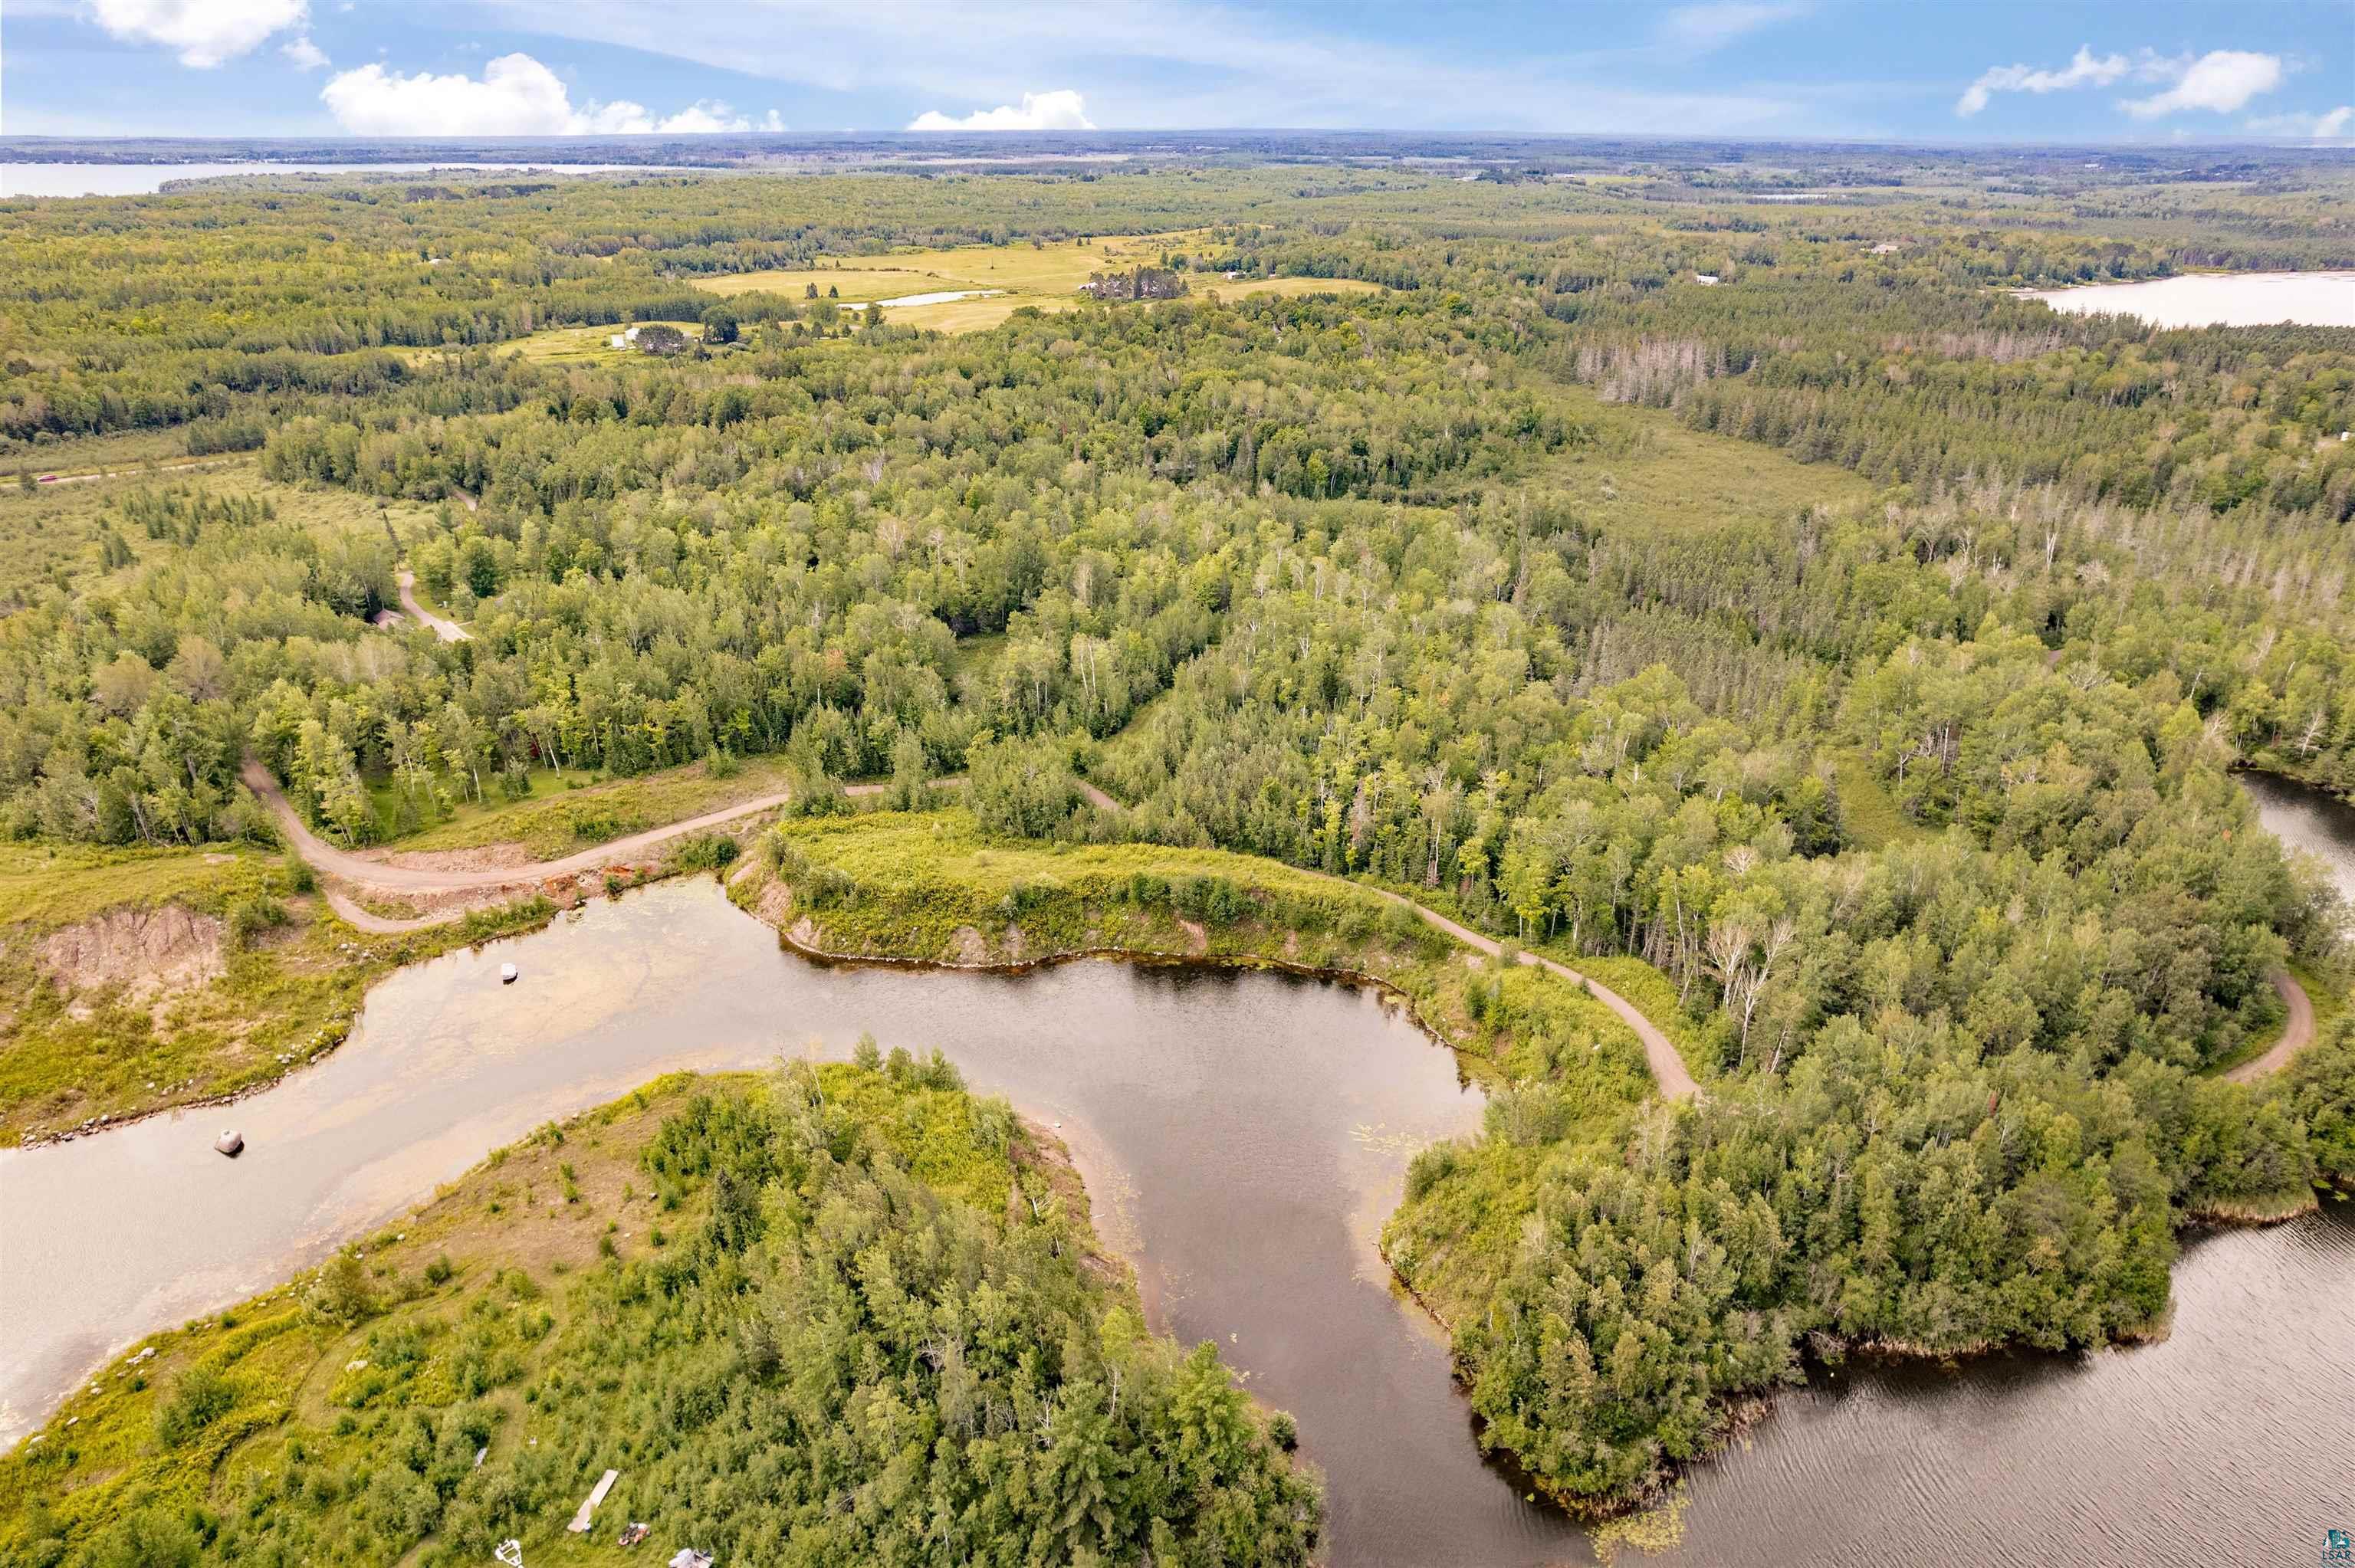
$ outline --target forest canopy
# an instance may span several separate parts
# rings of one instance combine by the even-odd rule
[[[1703,1083],[1694,1102],[1627,1106],[1519,980],[1478,991],[1475,1047],[1497,1068],[1483,1132],[1423,1152],[1384,1234],[1392,1266],[1447,1322],[1482,1436],[1573,1507],[1616,1507],[1724,1437],[1737,1401],[1795,1378],[1806,1349],[2101,1346],[2153,1329],[2184,1224],[2290,1213],[2348,1175],[2344,1031],[2287,1076],[2227,1080],[2281,1026],[2284,965],[2344,982],[2343,906],[2263,832],[2230,770],[2252,764],[2355,792],[2355,335],[2331,327],[2163,330],[2122,314],[2057,314],[2015,287],[2238,267],[2355,263],[2354,186],[2342,165],[2197,187],[2031,171],[1998,203],[1927,154],[1833,205],[1767,204],[1753,179],[1651,165],[1632,193],[1567,180],[1226,165],[1110,175],[595,181],[447,200],[368,180],[337,190],[192,189],[138,203],[0,204],[0,433],[28,489],[0,502],[43,563],[0,587],[0,831],[27,842],[190,847],[272,835],[238,776],[257,757],[325,837],[380,845],[559,781],[776,758],[801,810],[847,809],[840,782],[966,776],[974,821],[1000,839],[1229,849],[1403,891],[1493,937],[1636,972]],[[754,292],[717,307],[690,281],[955,244],[1005,246],[1113,233],[1179,235],[1148,281],[960,335]],[[613,1305],[678,1383],[628,1383],[624,1403],[759,1401],[827,1319],[808,1282],[841,1262],[824,1225],[765,1276],[720,1242],[678,1291],[621,1269]],[[1189,1497],[1202,1538],[1305,1542],[1315,1509],[1238,1414],[1208,1472],[1144,1458],[1224,1374],[1173,1361],[1114,1439],[1124,1479],[1031,1530],[1099,1528],[1119,1560],[1188,1561],[1137,1522]],[[756,1173],[889,1249],[1039,1271],[1065,1377],[1100,1387],[1108,1350],[1064,1264],[848,1153]],[[794,1324],[757,1378],[715,1340],[667,1348],[674,1319],[751,1291]],[[674,355],[544,356],[551,328],[701,321]],[[123,447],[221,466],[45,492],[34,468],[101,467]],[[403,573],[470,637],[378,623]],[[774,1109],[761,1149],[811,1146],[807,1109]],[[1217,299],[1224,275],[1305,281],[1300,290]],[[677,1466],[751,1462],[716,1436]],[[969,1390],[963,1465],[987,1437]],[[746,1503],[743,1540],[784,1527]]]

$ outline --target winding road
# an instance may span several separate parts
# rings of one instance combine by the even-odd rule
[[[2229,1081],[2247,1083],[2277,1072],[2313,1040],[2316,1031],[2316,1019],[2311,1001],[2300,983],[2285,969],[2275,969],[2269,979],[2286,1007],[2287,1016],[2282,1037],[2265,1053],[2226,1072]]]
[[[414,573],[405,568],[397,574],[398,599],[402,609],[421,624],[432,629],[442,641],[452,643],[471,640],[471,633],[458,624],[426,610],[414,596]]]
[[[791,796],[786,790],[769,793],[554,860],[503,868],[446,869],[391,865],[342,851],[318,838],[295,812],[277,781],[257,759],[247,759],[241,778],[268,808],[296,851],[324,878],[398,894],[434,894],[520,888],[630,863],[669,840],[783,806]],[[1593,978],[1560,962],[1524,951],[1518,959],[1583,988],[1627,1024],[1644,1046],[1649,1069],[1665,1098],[1699,1098],[1702,1092],[1673,1042],[1632,1002]],[[2232,1081],[2247,1082],[2276,1072],[2313,1040],[2316,1021],[2309,997],[2287,971],[2275,970],[2271,978],[2289,1013],[2282,1038],[2268,1051],[2226,1074]],[[326,897],[338,915],[357,929],[386,935],[421,928],[459,917],[454,910],[404,920],[375,916],[336,888],[327,887]],[[1380,897],[1414,912],[1425,924],[1486,956],[1500,957],[1502,944],[1401,894],[1372,887]],[[1092,803],[1109,812],[1125,809],[1100,787],[1082,780],[1078,789]],[[875,796],[890,787],[884,783],[846,786],[850,796]],[[1323,873],[1305,874],[1352,888],[1368,885]],[[954,778],[934,782],[949,788],[964,782]]]
[[[390,865],[336,848],[314,834],[287,800],[278,781],[257,758],[247,758],[240,777],[271,812],[294,850],[323,878],[398,894],[433,894],[519,888],[567,878],[631,861],[668,840],[780,807],[790,798],[787,791],[770,793],[673,823],[615,840],[560,859],[503,868],[444,869]],[[1524,952],[1520,959],[1585,988],[1636,1032],[1662,1094],[1670,1099],[1698,1096],[1699,1087],[1672,1042],[1632,1003],[1600,983],[1554,960]],[[459,918],[457,910],[403,919],[373,915],[337,888],[324,888],[331,907],[349,925],[375,934],[397,934]],[[1488,957],[1498,956],[1501,944],[1399,894],[1376,888],[1379,896],[1414,912],[1426,924]],[[1092,803],[1110,812],[1124,810],[1116,799],[1082,780],[1079,789]],[[847,785],[846,793],[855,796],[879,795],[888,784]],[[1321,873],[1307,874],[1359,889],[1366,885]],[[962,779],[934,780],[944,788],[960,785]]]
[[[789,798],[786,792],[770,793],[661,827],[629,835],[560,859],[508,867],[475,869],[406,867],[370,860],[328,844],[310,830],[292,806],[275,778],[258,759],[248,758],[241,771],[242,780],[266,806],[301,858],[324,878],[397,894],[433,894],[522,888],[628,863],[668,840],[781,806]],[[341,917],[357,928],[378,934],[394,934],[440,924],[461,917],[458,909],[404,920],[373,915],[335,887],[327,887],[326,899]],[[852,793],[878,793],[884,785],[852,786]]]
[[[1521,964],[1537,967],[1585,989],[1624,1021],[1642,1043],[1651,1072],[1664,1097],[1670,1099],[1700,1097],[1700,1091],[1674,1043],[1630,1001],[1588,976],[1551,959],[1523,951],[1518,958]],[[1321,880],[1375,892],[1383,899],[1414,912],[1426,925],[1491,958],[1501,956],[1501,944],[1402,895],[1324,873],[1295,868]],[[1091,803],[1108,812],[1118,813],[1125,808],[1103,789],[1082,779],[1077,789]]]

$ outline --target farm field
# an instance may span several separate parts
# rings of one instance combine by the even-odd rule
[[[559,328],[532,334],[502,347],[502,352],[512,351],[528,363],[572,366],[608,366],[645,357],[634,347],[611,348],[610,338],[625,328],[620,324],[600,324],[588,326]],[[677,328],[692,342],[700,338],[702,327],[698,322],[674,321],[627,323],[642,326],[666,324]]]
[[[1093,272],[1155,263],[1168,250],[1200,239],[1197,230],[1030,245],[975,246],[895,252],[884,257],[847,258],[814,268],[767,270],[698,280],[697,287],[723,297],[766,292],[801,301],[814,286],[821,296],[847,304],[971,289],[1004,291],[994,295],[909,306],[889,312],[890,323],[956,334],[993,328],[1026,307],[1056,312],[1082,302],[1077,292]],[[1188,275],[1191,295],[1231,301],[1260,293],[1291,297],[1317,292],[1373,293],[1380,287],[1362,281],[1287,277],[1227,280],[1217,276]]]

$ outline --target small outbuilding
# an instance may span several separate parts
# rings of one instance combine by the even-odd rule
[[[691,1549],[683,1548],[671,1558],[666,1568],[714,1568],[714,1557]]]

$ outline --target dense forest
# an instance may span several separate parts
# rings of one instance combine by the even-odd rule
[[[1852,204],[1772,207],[1686,168],[1627,193],[1579,181],[1223,166],[1081,177],[628,179],[465,197],[386,182],[0,207],[0,430],[25,478],[157,436],[233,466],[119,482],[0,621],[0,830],[21,841],[189,846],[271,832],[236,777],[250,751],[336,842],[381,843],[561,778],[778,757],[804,810],[840,809],[839,780],[968,774],[975,818],[1005,837],[1221,847],[1402,889],[1481,929],[1556,955],[1640,960],[1664,976],[1706,1093],[1628,1109],[1516,980],[1480,994],[1481,1044],[1502,1067],[1484,1133],[1419,1157],[1384,1244],[1396,1270],[1448,1323],[1482,1434],[1565,1503],[1612,1506],[1722,1438],[1735,1400],[1793,1378],[1810,1347],[2094,1346],[2152,1331],[2184,1224],[2280,1213],[2350,1178],[2347,1032],[2261,1085],[2218,1076],[2281,1022],[2272,971],[2340,963],[2342,907],[2263,832],[2228,770],[2251,762],[2355,794],[2355,332],[2317,327],[2162,331],[2126,316],[2056,314],[2016,286],[2355,260],[2355,185],[2328,164],[2226,186],[2051,179],[1996,203],[1932,156]],[[698,291],[697,279],[920,246],[988,244],[1165,232],[1170,274],[1360,281],[1381,292],[1078,302],[963,335],[847,319],[824,300]],[[1056,1277],[1039,1310],[1076,1313],[1071,1271],[978,1219],[903,1203],[889,1174],[760,1171],[945,1279],[956,1255]],[[767,1399],[710,1331],[668,1348],[708,1283],[629,1296],[639,1266],[613,1276],[614,1314],[660,1355],[599,1400]],[[1296,1543],[1316,1517],[1295,1481],[1238,1437],[1199,1528]],[[690,353],[560,366],[519,351],[553,325],[703,321]],[[1176,1363],[1118,1416],[1123,1454],[1147,1451],[1224,1373]],[[1166,1498],[1146,1487],[1103,1506],[1115,1560],[1267,1561],[1137,1534]],[[816,1334],[832,1230],[808,1236],[794,1279],[727,1278]],[[472,639],[372,626],[404,570]],[[364,521],[323,527],[272,498],[325,491]],[[1058,1375],[1102,1383],[1104,1350],[1088,1338]],[[733,1467],[723,1444],[664,1462]]]
[[[94,1564],[478,1563],[507,1536],[575,1503],[575,1478],[613,1464],[629,1473],[597,1531],[617,1537],[623,1518],[731,1562],[854,1564],[881,1562],[1293,1563],[1308,1562],[1321,1517],[1318,1483],[1285,1456],[1289,1418],[1258,1413],[1207,1344],[1188,1353],[1145,1330],[1132,1289],[1097,1255],[1083,1208],[1003,1101],[969,1097],[952,1065],[867,1044],[850,1065],[794,1065],[762,1083],[645,1092],[574,1128],[545,1128],[521,1160],[504,1150],[424,1222],[464,1237],[543,1179],[572,1211],[605,1204],[589,1266],[525,1269],[449,1240],[413,1271],[387,1270],[393,1237],[344,1252],[295,1287],[233,1310],[128,1401],[154,1429],[150,1461],[101,1487],[71,1487],[72,1457],[37,1452],[0,1474],[12,1521],[0,1542],[13,1563]],[[348,1352],[314,1419],[288,1417],[305,1350]],[[598,1126],[653,1097],[661,1115],[627,1164],[604,1150]],[[610,1197],[583,1171],[597,1157],[620,1165]],[[120,1408],[92,1446],[138,1439]]]

